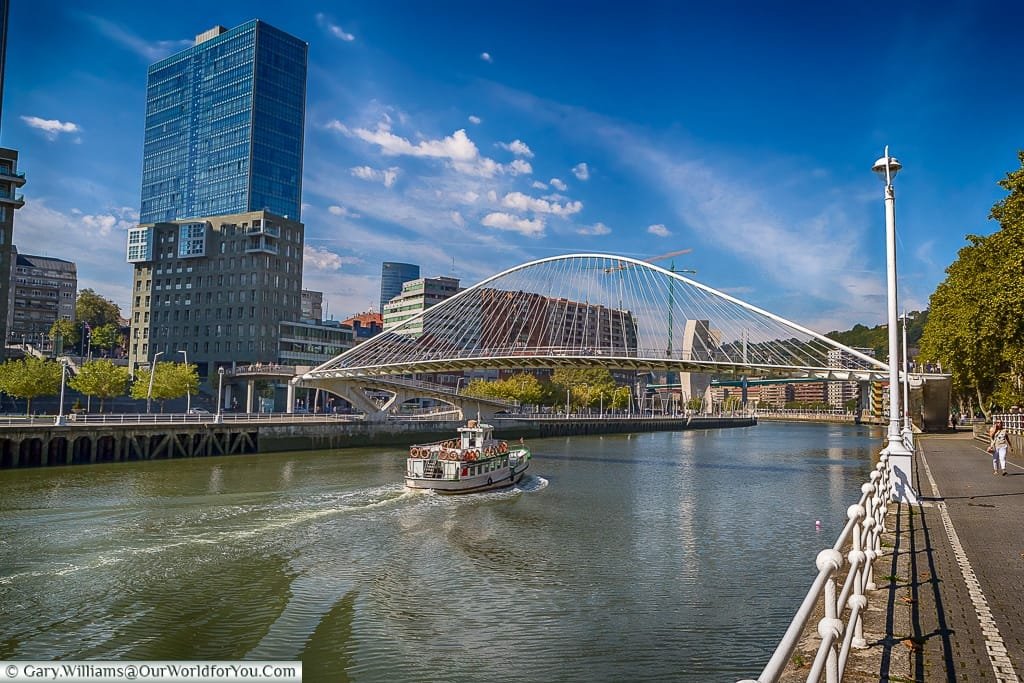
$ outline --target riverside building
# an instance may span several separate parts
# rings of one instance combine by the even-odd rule
[[[58,320],[74,321],[76,317],[77,285],[77,269],[75,263],[61,259],[23,254],[16,254],[13,284],[13,302],[9,337],[12,342],[27,342],[43,346],[48,338],[51,327]]]
[[[185,350],[191,363],[197,364],[200,377],[213,376],[216,366],[278,361],[279,321],[299,321],[301,314],[303,224],[262,211],[197,220],[172,221],[139,226],[128,231],[128,259],[134,266],[129,357],[132,366],[148,363],[159,351],[165,360],[183,360],[176,355]]]
[[[127,260],[134,265],[129,353],[132,366],[151,363],[159,352],[163,361],[188,361],[197,365],[200,377],[215,377],[217,367],[279,360],[281,323],[298,322],[302,316],[302,267],[304,227],[300,219],[307,53],[308,44],[257,19],[231,29],[219,26],[196,36],[195,45],[152,65],[148,71],[140,224],[128,233]]]
[[[403,285],[407,282],[420,279],[420,266],[413,264],[394,262],[382,262],[380,297],[380,306],[379,311],[383,312],[387,303],[401,294]]]

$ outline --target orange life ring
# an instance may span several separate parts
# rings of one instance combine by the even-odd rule
[[[410,455],[413,457],[418,457],[420,456],[420,452],[419,448],[414,447],[410,449]]]
[[[509,449],[508,450],[508,446],[507,442],[502,441],[499,447],[502,454],[507,453]]]

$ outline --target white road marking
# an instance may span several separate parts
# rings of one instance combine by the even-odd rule
[[[978,580],[972,568],[949,515],[945,501],[939,501],[937,505],[945,528],[980,623],[985,640],[986,649],[997,681],[1007,683],[1020,683],[1007,652],[1005,643],[999,631]],[[937,498],[942,498],[929,467],[923,452],[919,452],[928,479]]]

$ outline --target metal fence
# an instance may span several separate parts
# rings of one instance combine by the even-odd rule
[[[1024,434],[1024,413],[1008,413],[1004,414],[997,414],[993,415],[993,423],[997,420],[1002,421],[1008,433],[1015,434]]]
[[[858,503],[849,507],[847,513],[849,520],[832,547],[821,551],[816,558],[818,573],[795,616],[766,666],[756,680],[744,680],[739,683],[767,683],[779,680],[813,614],[820,605],[823,616],[816,626],[821,642],[807,677],[808,682],[821,680],[823,675],[828,683],[837,683],[842,680],[851,649],[868,647],[863,635],[862,614],[867,606],[866,590],[874,590],[873,562],[881,553],[881,540],[891,488],[887,455],[882,454],[880,461],[861,488],[862,494]],[[836,584],[844,566],[847,570],[840,589]]]

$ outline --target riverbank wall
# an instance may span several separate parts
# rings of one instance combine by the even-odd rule
[[[325,450],[364,447],[399,447],[451,438],[463,421],[390,421],[383,423],[332,420],[316,421],[311,420],[293,421],[284,418],[278,421],[169,424],[70,424],[62,426],[13,426],[0,429],[0,469],[260,453],[306,450]],[[692,417],[686,418],[591,418],[551,419],[501,418],[494,420],[495,435],[504,439],[530,439],[563,436],[744,427],[757,425],[754,417]]]

